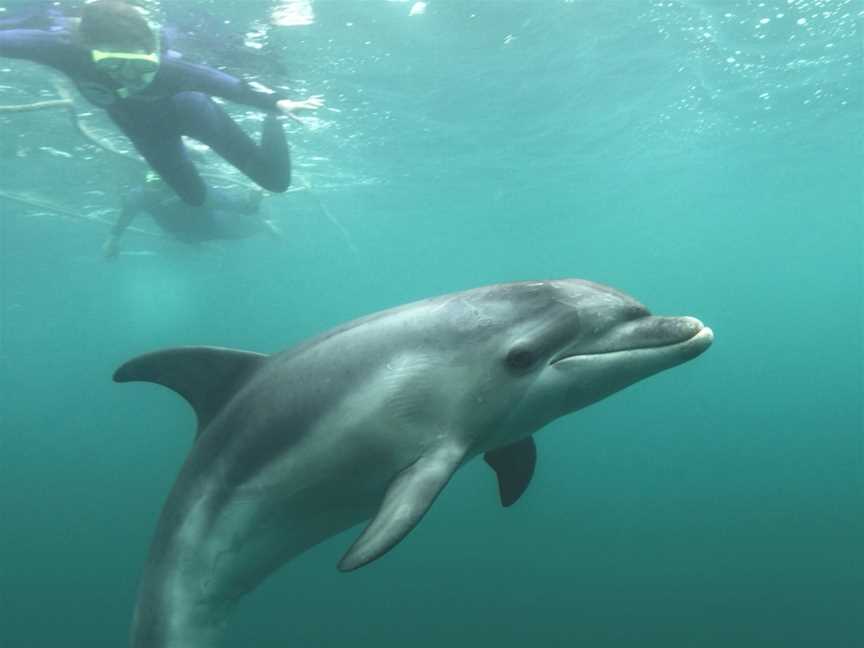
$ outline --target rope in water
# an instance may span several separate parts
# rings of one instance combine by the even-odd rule
[[[75,220],[105,225],[110,227],[114,225],[113,221],[94,215],[83,215],[71,209],[59,205],[41,198],[15,192],[0,190],[0,198],[19,203],[29,207],[56,213]],[[159,238],[169,238],[161,234],[134,227],[128,227],[126,230],[147,236]],[[1,219],[5,223],[6,219]]]
[[[11,113],[24,112],[67,107],[71,104],[71,100],[62,99],[57,100],[49,100],[17,105],[0,105],[0,113]]]

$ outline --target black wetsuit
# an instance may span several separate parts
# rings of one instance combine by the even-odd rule
[[[111,230],[112,236],[119,237],[131,223],[137,214],[143,212],[149,215],[163,231],[186,243],[194,243],[218,239],[236,239],[247,238],[265,230],[259,211],[261,195],[236,191],[230,192],[217,189],[209,189],[205,205],[191,206],[183,202],[161,182],[150,182],[132,190],[125,196],[120,216]]]
[[[216,96],[274,114],[280,96],[265,89],[257,89],[237,78],[208,67],[189,63],[167,52],[162,53],[160,68],[153,81],[141,93],[123,97],[122,88],[93,64],[90,50],[79,43],[70,31],[53,31],[30,29],[0,29],[0,56],[24,59],[49,66],[67,75],[89,101],[103,108],[155,171],[187,202],[193,205],[203,205],[208,191],[185,149],[181,136],[186,135],[205,144],[262,187],[272,192],[285,192],[290,184],[290,154],[281,126],[275,118],[268,117],[264,122],[260,147],[255,144],[210,96]]]

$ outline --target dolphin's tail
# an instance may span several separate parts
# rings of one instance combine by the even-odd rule
[[[144,354],[128,361],[115,371],[113,378],[116,382],[144,381],[156,383],[171,389],[186,399],[196,412],[198,423],[198,434],[204,428],[267,358],[264,354],[214,347],[181,347]]]

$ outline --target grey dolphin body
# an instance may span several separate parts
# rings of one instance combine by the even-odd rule
[[[497,473],[502,504],[511,505],[527,487],[534,469],[535,449],[531,435],[550,421],[591,404],[643,378],[696,357],[712,343],[713,333],[695,318],[653,317],[641,304],[617,290],[585,281],[569,279],[495,285],[409,304],[348,323],[299,346],[271,356],[207,347],[169,349],[137,357],[116,370],[115,381],[153,381],[175,390],[189,401],[198,416],[198,435],[163,508],[143,576],[132,627],[131,645],[135,648],[209,648],[217,644],[231,607],[281,564],[332,535],[372,518],[338,565],[344,571],[353,570],[385,554],[416,525],[455,471],[480,453]]]

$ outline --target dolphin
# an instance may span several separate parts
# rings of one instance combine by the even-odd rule
[[[213,347],[170,348],[139,356],[121,366],[114,375],[115,382],[148,381],[168,387],[187,399],[197,415],[197,432],[193,446],[163,507],[143,573],[131,630],[132,648],[209,648],[218,645],[230,611],[241,598],[285,562],[336,533],[371,519],[337,565],[340,570],[352,571],[386,554],[416,526],[456,470],[481,453],[496,474],[501,504],[511,506],[531,482],[537,457],[532,435],[549,422],[595,402],[642,379],[696,357],[711,345],[714,333],[694,317],[655,317],[635,299],[613,288],[583,280],[567,279],[492,285],[415,302],[352,321],[274,356]]]

